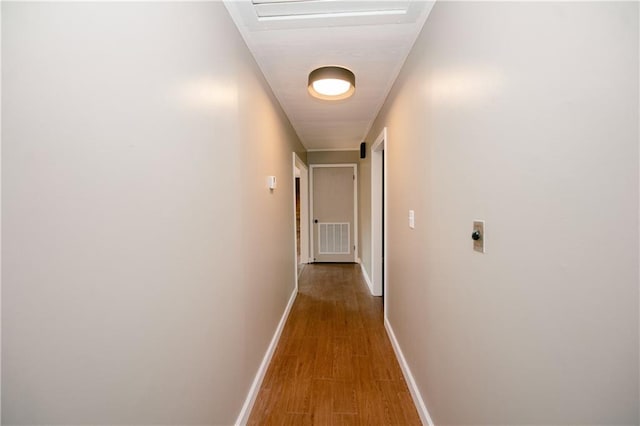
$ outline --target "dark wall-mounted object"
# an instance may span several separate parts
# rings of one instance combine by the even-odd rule
[[[360,158],[362,159],[366,158],[366,142],[361,142],[360,147]]]

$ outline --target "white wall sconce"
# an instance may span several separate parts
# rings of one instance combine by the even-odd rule
[[[267,185],[270,190],[272,190],[276,189],[277,185],[277,180],[275,176],[268,176],[267,179]]]

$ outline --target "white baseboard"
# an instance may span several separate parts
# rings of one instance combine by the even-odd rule
[[[292,306],[297,296],[297,287],[293,292],[278,325],[260,366],[257,372],[248,394],[241,410],[235,423],[235,426],[246,425],[249,419],[250,414],[256,399],[268,367],[276,348],[285,324]]]
[[[364,264],[360,263],[361,268],[363,276],[368,287],[372,295],[375,295],[373,291],[373,286],[371,280],[368,275],[366,270],[364,266]]]
[[[426,407],[413,376],[404,356],[390,324],[387,318],[385,316],[384,324],[392,344],[393,348],[410,391],[413,400],[423,425],[435,426]]]

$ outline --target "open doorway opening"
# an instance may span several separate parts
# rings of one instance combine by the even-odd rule
[[[387,297],[387,237],[387,177],[388,173],[386,169],[387,141],[387,128],[385,127],[372,146],[371,151],[371,199],[372,229],[371,233],[372,237],[372,278],[373,295]],[[385,308],[385,316],[386,314],[386,300],[383,299]]]
[[[294,194],[293,195],[295,248],[296,282],[297,284],[297,278],[306,264],[309,263],[309,179],[308,167],[294,152],[293,157]]]
[[[297,263],[299,266],[302,262],[301,261],[300,233],[301,235],[300,222],[300,211],[301,207],[300,198],[300,169],[296,168],[295,171],[296,174],[295,179],[295,210],[296,232],[296,245]]]

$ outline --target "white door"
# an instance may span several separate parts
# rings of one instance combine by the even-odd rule
[[[355,262],[356,256],[356,249],[357,226],[355,220],[355,212],[356,165],[352,164],[342,165],[312,165],[312,185],[313,197],[312,201],[313,237],[313,256],[315,262]]]

